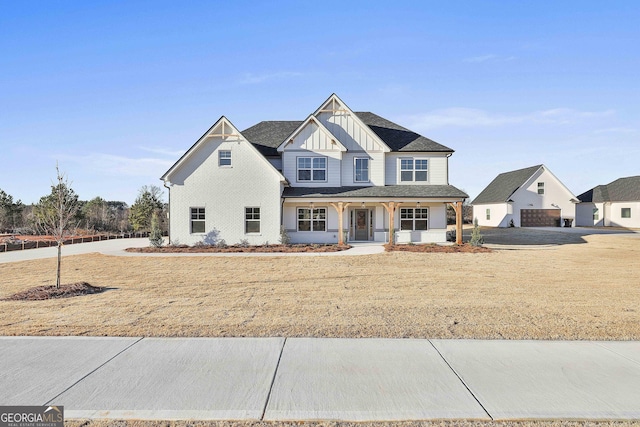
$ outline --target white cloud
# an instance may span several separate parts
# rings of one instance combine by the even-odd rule
[[[521,114],[496,113],[478,109],[464,108],[450,108],[435,110],[428,113],[410,116],[400,121],[409,124],[408,128],[423,129],[432,129],[444,127],[494,127],[512,124],[530,123],[537,124],[568,124],[577,123],[585,120],[611,116],[615,114],[615,110],[608,110],[596,112],[582,111],[566,108],[558,108]]]
[[[271,80],[279,80],[294,77],[299,77],[303,75],[303,74],[299,72],[285,71],[281,71],[281,72],[262,74],[245,73],[239,81],[240,84],[248,85],[253,84],[259,84]]]

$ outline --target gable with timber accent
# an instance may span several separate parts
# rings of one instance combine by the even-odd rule
[[[250,157],[252,162],[256,162],[262,165],[282,181],[286,181],[284,177],[240,132],[226,117],[223,116],[200,137],[194,144],[161,178],[165,183],[170,184],[177,178],[181,181],[196,170],[210,157],[214,155],[216,150],[220,148],[231,151],[233,156],[234,146],[240,145],[246,148],[246,153]]]
[[[278,148],[278,152],[289,151],[293,150],[300,151],[310,151],[314,152],[333,151],[339,151],[343,152],[347,150],[333,134],[327,130],[325,126],[315,117],[309,116]]]
[[[313,115],[346,147],[347,151],[374,152],[388,152],[392,150],[365,124],[356,115],[337,95],[333,94],[321,106]]]

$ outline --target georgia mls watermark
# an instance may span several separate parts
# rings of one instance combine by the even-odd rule
[[[64,406],[0,406],[0,427],[64,427]]]

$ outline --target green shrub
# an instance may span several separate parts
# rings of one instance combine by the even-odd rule
[[[471,237],[470,242],[469,242],[471,246],[475,246],[478,247],[483,245],[484,243],[484,239],[482,235],[480,233],[480,229],[479,227],[477,218],[475,218],[474,222],[474,226]]]

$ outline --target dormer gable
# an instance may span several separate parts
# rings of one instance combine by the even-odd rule
[[[290,136],[286,138],[278,148],[278,152],[283,152],[287,150],[302,150],[318,152],[325,151],[339,151],[343,152],[347,151],[346,147],[314,116],[310,115]]]
[[[311,115],[315,117],[343,144],[347,151],[362,152],[391,152],[390,147],[377,135],[334,93]]]

